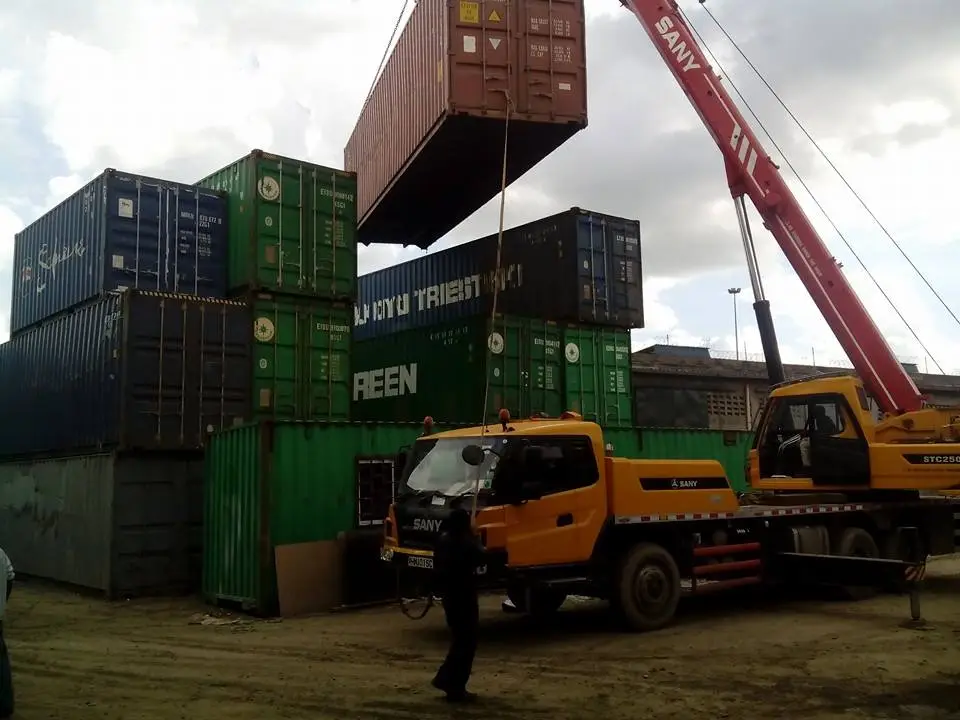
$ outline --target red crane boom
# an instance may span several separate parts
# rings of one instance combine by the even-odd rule
[[[686,24],[675,0],[620,0],[638,19],[712,135],[724,157],[730,190],[735,200],[747,195],[781,248],[881,410],[894,414],[920,409],[924,403],[921,393],[886,341],[770,158],[720,82]]]

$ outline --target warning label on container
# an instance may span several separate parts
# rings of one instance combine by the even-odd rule
[[[129,198],[118,198],[118,216],[122,218],[129,219],[134,217],[134,201]]]
[[[476,36],[470,35],[463,35],[463,52],[469,54],[473,54],[477,52],[477,47]]]
[[[467,23],[479,24],[480,15],[479,12],[479,2],[461,1],[459,16],[460,22]]]
[[[495,51],[498,48],[501,43],[501,39],[499,38],[494,38],[490,37],[489,40],[492,47]]]
[[[501,17],[496,10],[492,10],[487,18],[491,22],[497,23],[501,22]]]

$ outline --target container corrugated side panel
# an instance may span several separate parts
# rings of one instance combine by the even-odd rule
[[[510,109],[508,183],[515,181],[586,125],[586,75],[583,0],[527,0],[511,3],[467,2],[434,0],[420,3],[417,10],[443,14],[444,27],[434,32],[432,42],[445,41],[437,68],[419,61],[403,62],[406,57],[419,51],[399,41],[394,53],[402,79],[404,65],[433,76],[434,92],[443,86],[446,115],[433,114],[441,119],[426,126],[428,131],[416,136],[415,149],[396,156],[381,154],[382,167],[377,182],[357,164],[359,138],[372,134],[388,139],[403,133],[405,115],[394,108],[417,100],[415,94],[403,95],[406,83],[400,82],[399,92],[384,91],[376,110],[372,101],[361,114],[360,126],[364,125],[365,115],[372,112],[377,119],[351,138],[344,156],[346,167],[359,173],[362,186],[370,176],[370,187],[361,190],[359,239],[363,242],[401,243],[427,247],[495,196],[501,182],[504,123],[509,95]],[[435,178],[457,175],[459,183],[437,186]],[[429,195],[421,191],[426,185],[434,189]],[[424,60],[435,55],[421,52]]]
[[[15,456],[97,449],[112,446],[117,442],[120,424],[122,300],[117,295],[110,295],[87,304],[36,327],[23,331],[8,342],[15,362],[7,368],[14,375],[3,378],[4,384],[10,383],[13,406],[18,409],[9,420],[12,424],[1,439],[4,455]]]
[[[44,319],[95,296],[104,288],[105,257],[108,241],[105,224],[107,173],[100,175],[15,235],[10,328],[11,335]]]
[[[357,262],[356,223],[357,180],[355,174],[257,150],[199,181],[201,185],[227,192],[230,219],[229,238],[229,286],[232,291],[257,290],[282,292],[331,299],[354,299],[356,291]]]
[[[741,491],[746,490],[747,482],[745,472],[746,458],[752,442],[753,433],[746,431],[731,431],[688,429],[637,429],[640,447],[639,458],[644,459],[713,459],[721,463],[734,490]]]
[[[450,79],[445,67],[447,11],[446,0],[423,0],[417,3],[397,41],[368,100],[363,107],[344,151],[344,166],[347,171],[356,172],[358,179],[357,207],[358,219],[362,219],[375,205],[447,110]]]
[[[168,181],[108,170],[19,233],[15,240],[15,273],[11,314],[12,334],[103,293],[120,288],[136,288],[222,297],[226,294],[226,201],[219,193]]]
[[[108,453],[87,456],[0,465],[0,545],[8,555],[19,573],[107,592],[110,586],[110,560],[114,475],[114,457]]]
[[[576,231],[579,305],[577,319],[582,322],[591,322],[625,328],[643,328],[642,274],[639,225],[637,221],[580,210],[576,215]]]
[[[202,593],[208,602],[226,601],[252,608],[261,607],[265,602],[261,568],[264,560],[260,542],[262,505],[261,426],[254,424],[234,428],[214,435],[205,456],[204,499],[204,527]]]
[[[357,420],[416,422],[429,415],[439,422],[479,422],[482,415],[484,382],[487,365],[487,321],[482,316],[431,328],[419,328],[356,342],[353,348],[353,370],[352,418]]]
[[[122,322],[118,329],[123,335],[123,417],[118,439],[123,447],[156,450],[198,449],[204,447],[209,429],[220,430],[249,419],[250,407],[252,350],[250,341],[251,315],[248,305],[242,302],[138,292],[127,294]]]
[[[348,305],[325,301],[266,294],[253,296],[253,413],[257,418],[284,420],[345,420],[349,418],[351,399],[351,310]]]
[[[371,273],[360,277],[358,283],[358,299],[354,313],[355,338],[362,339],[418,328],[440,325],[479,315],[489,314],[492,308],[492,289],[488,276],[496,267],[496,239],[483,238]]]

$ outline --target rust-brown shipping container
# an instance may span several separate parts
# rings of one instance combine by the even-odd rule
[[[427,247],[497,194],[501,181],[505,121],[509,104],[508,182],[513,182],[587,125],[584,0],[420,0],[395,46],[345,148],[345,168],[358,174],[359,242],[390,243]]]

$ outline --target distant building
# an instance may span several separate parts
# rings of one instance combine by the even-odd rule
[[[768,395],[768,383],[765,363],[711,358],[708,348],[664,345],[653,345],[632,354],[635,417],[638,425],[650,427],[698,427],[720,429],[749,429]],[[953,376],[919,373],[916,364],[903,364],[920,388],[935,404],[960,405],[960,376]],[[835,372],[837,368],[787,364],[784,369],[787,379],[793,379],[820,373]]]

